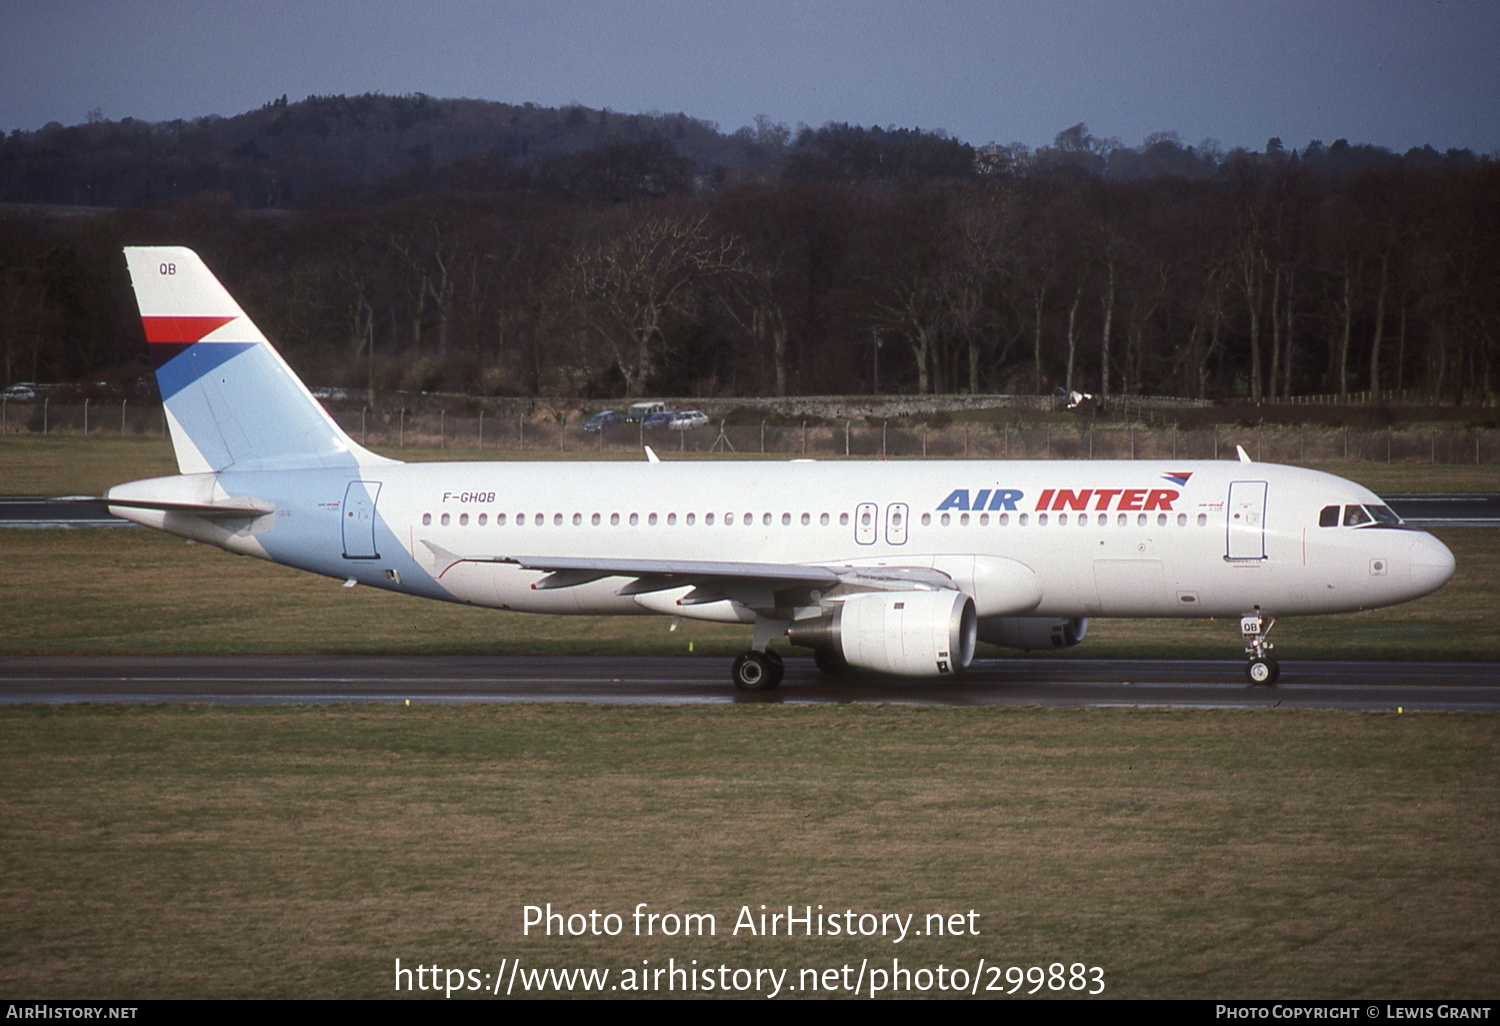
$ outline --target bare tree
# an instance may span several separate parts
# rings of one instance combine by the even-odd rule
[[[575,252],[570,274],[570,289],[590,327],[606,343],[626,384],[627,396],[639,396],[653,365],[653,347],[665,346],[664,326],[671,315],[689,310],[699,292],[710,287],[723,275],[742,270],[741,254],[735,238],[715,235],[707,226],[707,215],[649,217],[608,238],[580,246]]]

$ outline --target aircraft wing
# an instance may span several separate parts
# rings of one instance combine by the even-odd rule
[[[845,588],[849,590],[957,590],[954,581],[942,572],[922,567],[863,567],[690,560],[625,559],[578,557],[510,557],[503,560],[527,569],[548,571],[550,576],[535,583],[535,588],[566,587],[608,577],[630,577],[635,579],[620,590],[620,594],[641,594],[692,585],[733,592],[736,585],[779,588]]]
[[[531,586],[537,591],[573,587],[608,578],[631,578],[617,592],[622,595],[638,595],[694,586],[703,597],[695,601],[707,601],[709,596],[737,598],[752,606],[765,606],[767,593],[787,589],[818,589],[824,591],[915,591],[957,590],[957,584],[946,574],[928,567],[866,567],[699,560],[558,556],[460,556],[425,542],[442,563],[473,562],[503,563],[547,573]]]

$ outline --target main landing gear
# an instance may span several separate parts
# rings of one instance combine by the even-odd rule
[[[1279,663],[1267,654],[1275,647],[1267,638],[1275,619],[1265,620],[1258,605],[1254,613],[1242,617],[1240,622],[1242,637],[1246,643],[1245,652],[1249,658],[1245,670],[1248,681],[1254,685],[1274,685],[1279,677]]]
[[[781,682],[784,675],[784,665],[780,655],[772,651],[748,651],[739,656],[733,664],[732,675],[736,688],[745,691],[761,691],[776,688]]]
[[[782,681],[784,674],[784,666],[781,656],[767,647],[774,638],[785,637],[788,622],[757,616],[751,649],[735,659],[732,670],[732,678],[736,688],[743,691],[762,691],[776,688]]]

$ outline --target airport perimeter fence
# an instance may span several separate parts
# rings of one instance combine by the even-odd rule
[[[660,453],[715,453],[788,458],[1074,459],[1233,459],[1238,445],[1254,460],[1284,463],[1366,462],[1481,465],[1500,463],[1500,429],[1468,427],[1361,428],[1309,426],[1208,427],[1183,430],[1171,424],[1095,423],[1023,425],[955,424],[938,427],[903,420],[721,423],[681,431],[626,423],[587,433],[579,423],[520,415],[450,414],[445,411],[374,411],[366,407],[335,407],[331,412],[351,437],[373,449],[394,454],[407,447],[492,451],[498,454],[554,452],[619,456],[639,452],[647,444]],[[168,430],[160,403],[127,400],[89,403],[15,402],[0,404],[0,434],[165,436]]]

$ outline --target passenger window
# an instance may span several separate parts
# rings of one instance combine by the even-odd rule
[[[921,520],[921,524],[924,526],[930,526],[931,522],[931,513],[923,513]]]
[[[441,516],[441,526],[447,526],[450,524],[451,520],[450,514],[444,512]]]
[[[486,526],[488,521],[487,514],[482,513],[478,515],[477,522],[479,526]]]
[[[1339,525],[1340,511],[1338,506],[1333,505],[1324,507],[1321,511],[1319,517],[1319,527],[1335,527]]]
[[[591,524],[594,526],[599,526],[601,522],[601,514],[596,512],[591,515]]]
[[[425,526],[430,526],[432,522],[432,515],[429,513],[424,513],[422,517],[422,524]]]
[[[465,513],[461,513],[459,519],[459,526],[468,526],[469,520],[469,514]]]
[[[820,514],[819,520],[820,526],[828,526],[830,519],[829,513],[823,512],[825,513]]]
[[[1344,526],[1354,527],[1371,522],[1371,518],[1360,505],[1346,505],[1344,515]]]

